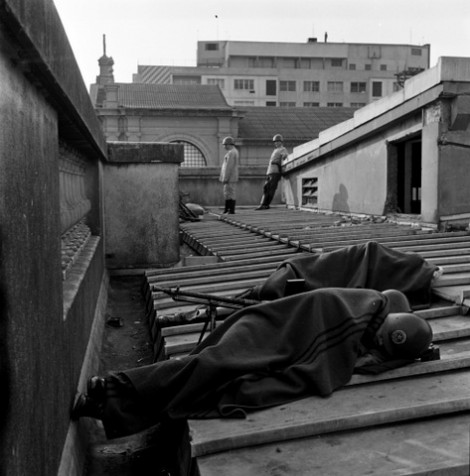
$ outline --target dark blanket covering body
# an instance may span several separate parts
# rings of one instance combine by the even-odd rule
[[[376,242],[369,242],[365,244],[352,246],[321,254],[303,254],[285,261],[277,269],[262,285],[252,289],[248,297],[253,299],[266,300],[277,299],[286,295],[286,284],[288,280],[297,279],[305,279],[304,291],[329,287],[366,288],[382,291],[388,289],[396,289],[404,293],[412,305],[427,305],[429,298],[432,276],[437,267],[429,264],[417,254],[405,253],[383,246]]]
[[[291,401],[311,395],[327,396],[350,380],[359,355],[364,349],[373,347],[373,337],[388,312],[388,298],[378,291],[392,288],[400,290],[408,295],[427,297],[435,268],[416,255],[406,254],[387,249],[374,242],[320,255],[307,255],[287,260],[257,292],[263,298],[273,300],[239,310],[230,316],[187,356],[121,372],[130,381],[137,392],[139,402],[129,410],[130,415],[140,413],[142,419],[149,425],[168,415],[173,418],[242,417],[246,410],[263,408]],[[296,295],[283,297],[286,279],[304,278],[308,289],[314,289]]]
[[[312,395],[326,396],[350,380],[358,355],[363,347],[371,348],[373,337],[387,313],[387,298],[377,291],[339,288],[328,288],[308,292],[245,308],[232,315],[213,331],[194,351],[191,355],[123,372],[131,381],[145,403],[173,417],[196,417],[244,416],[243,410],[268,407]]]

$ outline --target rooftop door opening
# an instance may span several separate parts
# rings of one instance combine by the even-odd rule
[[[388,173],[387,184],[388,188],[386,209],[385,213],[395,213],[419,215],[421,212],[421,181],[422,171],[421,148],[421,136],[415,137],[395,143],[390,143],[388,150]]]

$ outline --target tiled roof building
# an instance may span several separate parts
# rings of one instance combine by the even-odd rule
[[[220,194],[219,171],[225,152],[221,142],[224,137],[232,135],[240,155],[243,203],[256,203],[263,183],[267,164],[273,149],[272,137],[276,134],[282,134],[285,145],[290,153],[295,147],[315,139],[321,131],[353,117],[355,108],[329,107],[291,108],[259,107],[234,107],[230,106],[218,85],[180,84],[113,83],[112,58],[100,63],[101,70],[96,84],[92,85],[90,93],[107,141],[179,143],[183,145],[185,158],[180,171],[180,185],[194,201],[203,204],[218,203]],[[279,197],[273,201],[279,203]]]
[[[239,136],[241,139],[260,140],[264,141],[271,140],[274,132],[282,134],[285,139],[290,142],[305,142],[317,137],[319,132],[341,122],[351,118],[355,110],[354,108],[330,108],[326,107],[310,108],[284,108],[262,107],[245,107],[243,110],[244,116],[239,125]]]
[[[206,109],[231,110],[219,88],[211,85],[186,85],[183,87],[178,85],[164,84],[143,84],[121,83],[114,83],[114,87],[117,92],[117,104],[119,108],[142,109]],[[96,107],[103,107],[105,98],[96,94],[96,99],[95,103]],[[92,92],[96,89],[92,87]]]

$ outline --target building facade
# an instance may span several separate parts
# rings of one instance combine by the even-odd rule
[[[470,58],[441,57],[436,66],[408,80],[402,90],[355,112],[353,118],[321,132],[318,138],[295,149],[284,166],[285,190],[286,202],[288,206],[324,211],[373,215],[395,215],[436,225],[454,224],[467,225],[470,218],[469,166],[470,130]]]
[[[286,109],[267,107],[233,107],[228,104],[219,87],[207,84],[168,84],[114,83],[113,60],[105,54],[98,60],[100,71],[96,83],[91,86],[90,94],[107,142],[114,143],[176,143],[184,146],[184,159],[179,172],[181,191],[186,200],[205,205],[213,205],[222,202],[219,174],[225,152],[222,141],[225,136],[232,136],[240,155],[239,205],[255,205],[259,201],[269,158],[273,149],[272,136],[279,133],[284,136],[286,146],[289,150],[318,136],[320,131],[352,117],[354,108],[294,108]],[[282,199],[279,191],[272,203],[280,203]]]
[[[148,65],[139,65],[137,74],[132,78],[135,83],[203,84],[219,86],[229,104],[233,106],[324,107],[350,107],[359,108],[400,89],[405,79],[430,67],[430,45],[368,44],[318,42],[315,38],[311,38],[305,43],[249,42],[245,41],[199,41],[197,51],[197,65],[193,67]]]

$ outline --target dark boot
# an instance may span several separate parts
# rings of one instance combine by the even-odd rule
[[[229,214],[235,214],[235,206],[236,202],[235,200],[231,200],[230,203]]]
[[[268,203],[268,196],[267,198],[266,194],[263,194],[260,205],[254,210],[261,210],[268,209],[270,208]]]
[[[225,207],[223,212],[222,213],[222,214],[226,214],[229,213],[230,207],[229,208],[230,200],[225,200]]]
[[[106,399],[106,381],[104,378],[95,376],[89,379],[87,386],[87,394],[83,394],[79,393],[76,397],[73,406],[71,414],[71,419],[76,420],[82,417],[91,417],[97,419],[101,419],[103,415],[103,410]]]

